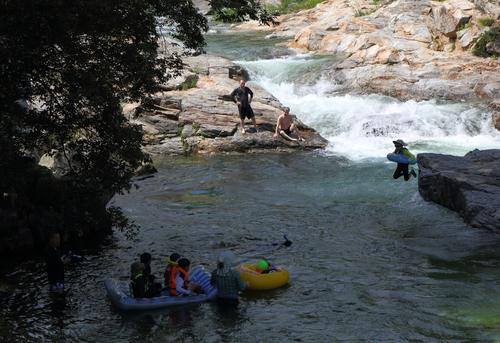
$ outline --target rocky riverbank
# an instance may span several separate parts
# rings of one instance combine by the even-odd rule
[[[283,106],[274,96],[262,88],[251,82],[246,84],[254,93],[252,105],[256,118],[258,132],[255,131],[250,120],[245,121],[246,134],[242,134],[237,106],[228,95],[237,87],[241,78],[245,76],[245,71],[239,66],[224,58],[208,54],[183,59],[187,66],[182,76],[174,79],[162,87],[166,90],[155,95],[155,111],[145,113],[138,118],[131,120],[135,123],[141,125],[146,133],[147,144],[143,149],[153,155],[197,155],[217,153],[231,153],[305,150],[323,148],[329,143],[312,128],[307,126],[295,117],[294,121],[305,141],[300,142],[287,140],[281,137],[274,137],[277,118],[282,112]],[[131,115],[138,104],[127,104],[124,113]],[[183,86],[192,83],[191,89]]]
[[[233,25],[233,31],[272,30],[267,39],[280,39],[280,46],[285,45],[296,53],[327,54],[345,56],[343,60],[311,71],[310,79],[322,79],[332,83],[332,92],[358,94],[379,93],[402,99],[426,100],[432,99],[477,101],[480,106],[494,113],[492,124],[500,130],[500,61],[490,58],[475,57],[471,53],[475,40],[489,28],[479,24],[481,18],[496,18],[493,26],[500,25],[500,4],[490,1],[449,0],[444,2],[405,0],[383,3],[368,1],[331,0],[318,4],[315,8],[279,17],[280,25],[270,28],[251,21],[240,25]],[[251,82],[247,84],[255,93],[253,104],[259,132],[242,135],[236,107],[227,97],[238,84],[238,79],[245,76],[245,71],[227,59],[209,54],[186,58],[187,66],[182,76],[174,79],[164,86],[165,92],[156,95],[156,109],[135,120],[148,133],[146,151],[152,154],[170,155],[175,154],[194,155],[216,153],[262,151],[285,151],[324,148],[328,143],[315,130],[296,119],[297,126],[306,138],[305,144],[273,137],[276,121],[283,105],[269,93]],[[194,1],[203,14],[208,11],[207,1]],[[175,48],[175,42],[166,42],[162,49],[170,51]],[[125,109],[130,114],[136,105],[130,104]],[[290,39],[286,44],[282,42],[283,38]],[[194,87],[183,90],[188,84]]]
[[[500,150],[475,150],[468,153],[463,157],[437,154],[419,154],[417,158],[423,170],[419,176],[419,192],[425,200],[434,202],[459,213],[466,223],[473,227],[489,229],[500,233],[500,169],[497,164],[500,159]]]

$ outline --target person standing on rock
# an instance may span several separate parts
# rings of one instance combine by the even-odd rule
[[[256,121],[255,116],[250,104],[253,98],[253,92],[249,88],[245,86],[245,80],[240,79],[239,83],[239,87],[235,88],[230,95],[230,97],[238,106],[240,121],[242,129],[241,133],[245,134],[244,122],[245,118],[251,119],[254,126],[256,132],[260,132],[259,131],[256,126]]]
[[[300,135],[299,131],[296,126],[293,122],[293,118],[289,115],[290,109],[286,106],[283,110],[283,114],[279,116],[277,122],[274,137],[278,137],[279,134],[285,138],[289,140],[296,141],[304,141],[304,138]],[[290,137],[290,135],[293,131],[298,137],[298,139]]]

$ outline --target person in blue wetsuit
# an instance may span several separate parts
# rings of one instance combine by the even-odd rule
[[[408,181],[410,179],[410,175],[417,177],[415,170],[412,169],[410,173],[408,170],[409,164],[407,163],[397,163],[397,167],[392,178],[397,179],[403,175],[405,181]],[[396,150],[392,153],[399,155],[403,155],[410,158],[410,163],[414,161],[415,157],[413,154],[411,154],[407,148],[404,147],[408,145],[403,140],[399,139],[393,142]]]

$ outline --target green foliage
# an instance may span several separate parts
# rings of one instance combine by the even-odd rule
[[[464,30],[469,28],[473,26],[473,23],[471,22],[467,23],[469,24],[465,24],[459,27],[457,30],[458,31]]]
[[[195,133],[198,132],[201,127],[201,125],[199,124],[195,124],[194,127]]]
[[[158,85],[177,73],[183,65],[180,54],[175,53],[162,57],[157,54],[159,34],[158,25],[168,25],[172,37],[185,43],[186,48],[200,50],[204,43],[202,31],[208,30],[207,21],[193,6],[190,0],[93,0],[81,1],[18,0],[0,2],[0,143],[0,193],[25,194],[32,180],[28,170],[33,160],[25,157],[33,151],[43,153],[55,148],[69,160],[68,186],[76,197],[95,196],[106,192],[121,193],[130,190],[134,169],[151,158],[142,152],[143,134],[139,126],[131,124],[122,113],[121,100],[140,102],[145,107],[151,105],[150,95],[158,90]],[[118,215],[108,212],[111,219],[117,219]],[[117,225],[124,225],[124,220],[118,220]],[[83,201],[82,206],[92,206]],[[161,23],[157,18],[165,18]]]
[[[214,14],[214,19],[227,23],[241,22],[249,20],[257,20],[262,24],[268,25],[272,24],[275,25],[280,24],[275,19],[275,15],[269,12],[266,7],[261,7],[259,1],[253,0],[209,0],[209,3]]]
[[[361,8],[360,4],[355,0],[354,1],[354,5],[350,5],[351,9],[353,10],[355,18],[356,17],[360,17],[369,15],[377,11],[381,6],[382,5],[377,5],[377,7],[367,11],[363,11]]]
[[[480,25],[490,27],[493,23],[496,20],[493,18],[482,18],[477,20]]]
[[[195,87],[199,79],[198,75],[197,77],[196,75],[190,82],[186,82],[182,84],[182,90],[187,90],[187,89]]]
[[[270,5],[266,5],[265,7],[269,13],[271,13],[275,16],[287,14],[299,11],[313,8],[320,3],[324,2],[326,0],[282,0],[277,7]],[[378,4],[379,0],[374,0],[374,4]]]
[[[478,56],[485,57],[489,57],[493,55],[489,53],[486,49],[486,45],[490,42],[500,42],[500,26],[495,27],[483,33],[479,38],[477,42],[472,50],[472,54]]]
[[[221,11],[215,12],[213,18],[217,21],[228,23],[238,23],[242,21],[238,16],[237,12],[231,9],[225,8],[224,7]]]

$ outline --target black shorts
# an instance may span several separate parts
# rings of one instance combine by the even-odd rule
[[[288,135],[289,135],[293,132],[290,131],[290,127],[286,129],[279,129],[279,133],[283,132]]]
[[[244,120],[246,116],[246,118],[250,119],[254,117],[254,113],[251,107],[249,105],[248,107],[238,106],[240,119]]]

